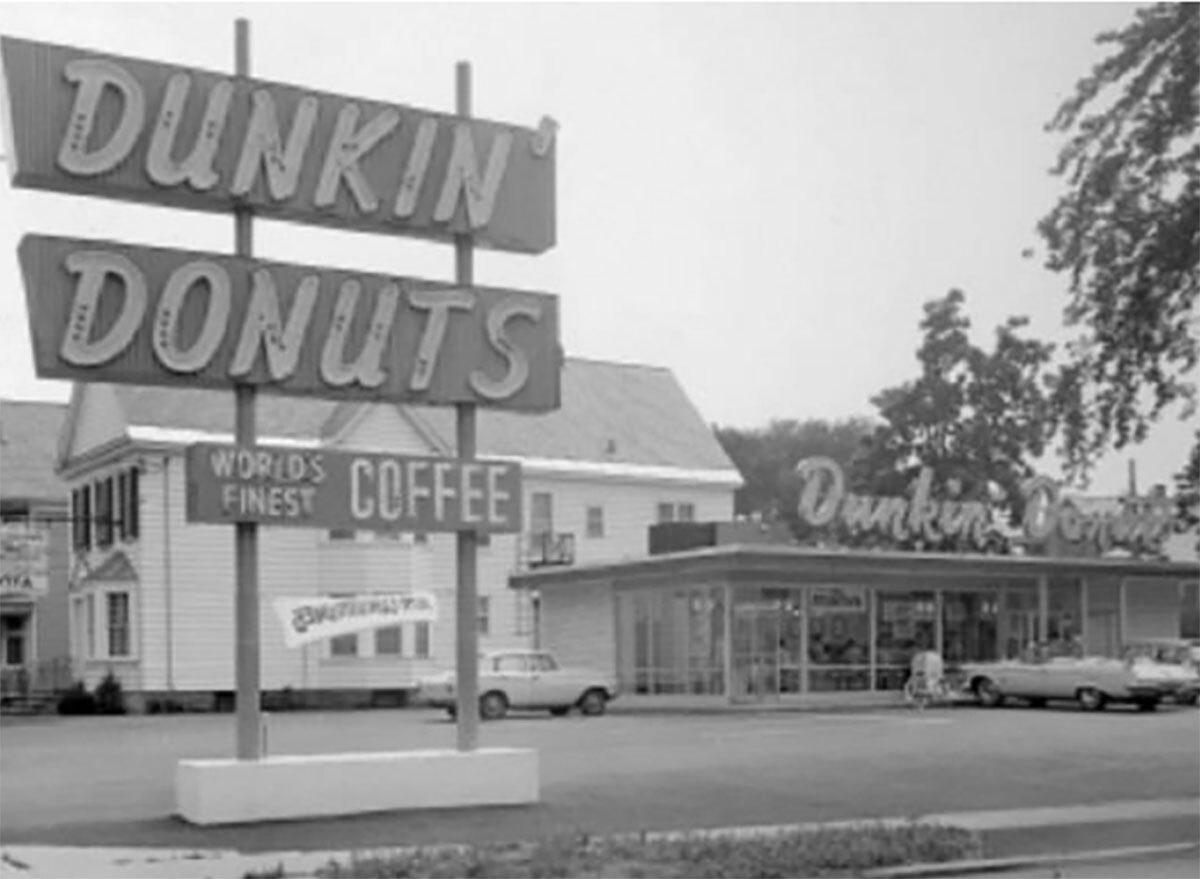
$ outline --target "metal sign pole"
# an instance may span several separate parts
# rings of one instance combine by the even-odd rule
[[[257,523],[239,521],[235,524],[236,614],[236,646],[235,651],[237,734],[237,759],[242,760],[257,760],[261,758],[260,675]],[[256,388],[248,383],[235,386],[235,443],[239,446],[254,446],[256,442]],[[238,257],[252,257],[252,213],[247,207],[235,208],[235,251]],[[236,75],[247,78],[250,72],[249,21],[239,18],[235,24]]]
[[[477,748],[479,717],[478,684],[477,577],[476,532],[469,530],[461,530],[456,533],[456,666],[457,696],[457,747],[459,751],[471,751]],[[476,456],[476,406],[470,403],[458,403],[456,407],[456,449],[459,460],[470,460]],[[473,247],[471,235],[455,235],[455,283],[463,288],[473,285]],[[471,70],[468,62],[458,62],[456,66],[456,112],[461,118],[469,117],[471,112]]]

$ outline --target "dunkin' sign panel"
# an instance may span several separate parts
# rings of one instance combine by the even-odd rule
[[[8,161],[13,185],[219,212],[246,205],[259,215],[311,224],[449,240],[468,233],[480,247],[539,254],[555,245],[555,125],[547,119],[536,129],[440,113],[172,65],[5,37],[1,44],[13,146]]]
[[[557,298],[546,294],[452,284],[203,253],[78,239],[26,236],[18,249],[26,290],[37,375],[44,378],[226,389],[237,383],[255,384],[273,393],[439,404],[469,403],[530,411],[555,410],[561,397]]]

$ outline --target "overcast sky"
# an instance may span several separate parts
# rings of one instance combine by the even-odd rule
[[[452,112],[455,61],[472,62],[475,114],[534,127],[544,114],[558,119],[558,247],[543,256],[479,254],[476,282],[559,294],[564,347],[570,356],[661,365],[673,370],[705,418],[722,425],[759,426],[774,417],[837,417],[874,413],[869,400],[878,390],[915,376],[921,303],[961,287],[979,343],[1009,314],[1028,314],[1040,337],[1062,340],[1066,283],[1021,252],[1039,246],[1034,224],[1052,205],[1061,185],[1047,174],[1060,141],[1042,126],[1100,53],[1093,36],[1129,21],[1134,5],[582,4],[0,4],[3,34],[218,70],[232,70],[234,17],[250,18],[253,76],[344,94]],[[15,248],[22,233],[74,235],[199,250],[232,251],[233,219],[8,188],[6,171],[0,191],[0,397],[66,401],[70,385],[35,378]],[[451,247],[256,220],[256,256],[440,279],[453,277]],[[1137,457],[1141,485],[1170,481],[1189,448],[1189,426],[1175,418],[1162,422],[1145,446],[1106,459],[1092,490],[1115,493],[1125,486],[1127,458]]]

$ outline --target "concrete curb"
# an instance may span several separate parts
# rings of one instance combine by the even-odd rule
[[[1001,872],[1024,868],[1047,867],[1075,862],[1087,862],[1117,860],[1127,860],[1192,851],[1200,851],[1200,841],[1152,846],[1130,847],[1086,852],[1072,852],[1032,857],[1017,857],[910,865],[867,871],[862,874],[863,879],[921,879],[925,877],[955,876]]]
[[[958,827],[975,835],[985,856],[990,852],[989,839],[1000,834],[1011,842],[1049,831],[1051,838],[1060,840],[1074,833],[1077,843],[1069,852],[1037,850],[1036,838],[1031,851],[1009,857],[888,868],[866,874],[880,879],[900,879],[993,872],[1027,866],[1111,857],[1166,853],[1200,847],[1200,799],[1125,801],[1094,805],[967,812],[902,817],[857,819],[840,821],[603,834],[607,837],[664,841],[686,838],[749,838],[824,829],[922,824]],[[309,877],[332,860],[349,861],[354,854],[463,850],[471,847],[460,843],[422,846],[402,845],[365,847],[350,851],[296,851],[244,854],[230,850],[186,850],[4,846],[0,862],[0,879],[243,879],[246,873],[281,871],[289,879]],[[1166,838],[1113,850],[1109,828],[1116,823],[1156,838],[1166,829]]]

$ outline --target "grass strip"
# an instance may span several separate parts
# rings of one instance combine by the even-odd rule
[[[978,837],[965,829],[919,822],[893,823],[777,831],[748,836],[714,833],[597,837],[581,834],[553,837],[534,842],[431,847],[355,854],[347,861],[332,860],[315,874],[320,879],[555,879],[569,877],[576,879],[685,879],[794,879],[800,877],[853,876],[868,870],[917,863],[932,863],[981,857]],[[245,879],[286,879],[282,864],[277,871],[249,873]]]

